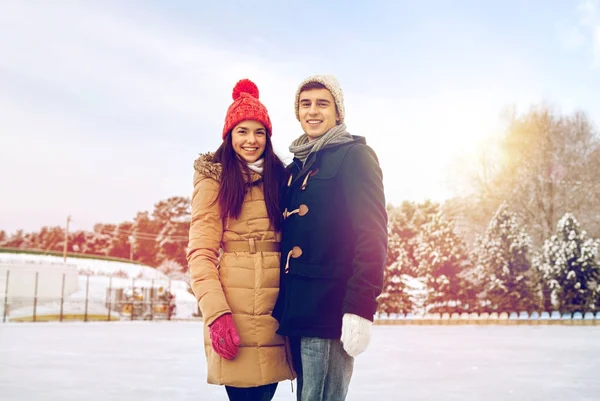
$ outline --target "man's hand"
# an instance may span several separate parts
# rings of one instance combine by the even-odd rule
[[[365,351],[370,341],[372,322],[360,316],[347,313],[343,315],[341,340],[344,349],[348,355],[355,357]]]
[[[240,338],[238,334],[231,314],[227,313],[217,318],[209,327],[210,337],[213,348],[218,355],[226,359],[232,359],[237,355]]]

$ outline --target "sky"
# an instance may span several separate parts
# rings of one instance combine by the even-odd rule
[[[343,2],[239,1],[42,1],[0,0],[0,231],[37,230],[43,226],[63,226],[70,214],[72,229],[91,229],[96,222],[115,223],[133,219],[138,211],[152,210],[155,203],[172,196],[191,196],[194,159],[199,153],[216,150],[233,87],[240,78],[254,80],[273,123],[273,143],[278,154],[289,164],[289,144],[303,133],[293,111],[295,87],[311,74],[334,74],[344,90],[347,131],[364,137],[380,158],[387,201],[395,205],[405,200],[444,200],[457,194],[455,160],[473,158],[479,142],[502,131],[504,110],[513,108],[521,113],[544,101],[563,113],[584,110],[597,128],[600,124],[600,103],[594,95],[600,91],[600,0],[546,1],[542,0],[489,2],[452,0]]]

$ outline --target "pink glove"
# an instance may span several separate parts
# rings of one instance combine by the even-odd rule
[[[226,359],[232,359],[237,355],[240,338],[238,334],[231,314],[227,313],[217,318],[209,327],[210,336],[213,348],[218,355]]]

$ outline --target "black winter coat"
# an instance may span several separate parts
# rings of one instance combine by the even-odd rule
[[[290,176],[283,198],[284,219],[282,231],[280,290],[273,314],[280,324],[278,335],[330,338],[339,338],[341,334],[342,316],[346,313],[356,314],[372,321],[377,307],[376,299],[382,290],[387,244],[387,217],[381,170],[376,156],[363,137],[355,137],[353,142],[324,148],[309,157],[304,167],[297,158],[288,168]]]

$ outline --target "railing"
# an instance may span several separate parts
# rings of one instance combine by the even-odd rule
[[[520,312],[464,313],[430,313],[426,314],[400,313],[378,313],[375,317],[375,324],[384,325],[400,325],[404,324],[429,325],[459,325],[463,324],[478,325],[581,325],[600,325],[600,311],[596,312],[586,312],[562,313],[558,311],[547,312],[547,311],[529,313],[522,311]]]

